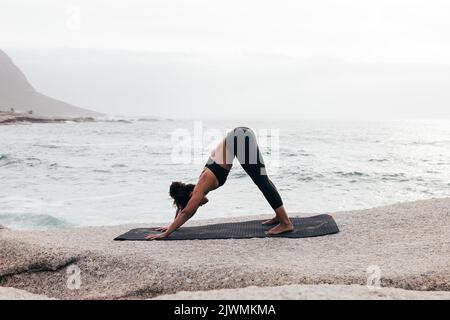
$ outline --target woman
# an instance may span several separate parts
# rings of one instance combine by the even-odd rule
[[[162,233],[145,237],[151,240],[165,238],[180,227],[195,214],[198,208],[208,202],[206,195],[211,191],[221,186],[225,183],[235,157],[237,157],[242,167],[247,173],[258,187],[275,212],[275,217],[262,223],[266,225],[278,224],[266,232],[267,235],[275,235],[294,230],[293,225],[289,219],[283,205],[282,200],[277,190],[267,175],[265,169],[265,165],[256,140],[256,136],[252,130],[246,127],[238,127],[229,132],[226,136],[213,151],[204,168],[200,176],[196,185],[177,182],[173,182],[169,192],[177,208],[175,218],[173,222],[169,227],[157,228]]]

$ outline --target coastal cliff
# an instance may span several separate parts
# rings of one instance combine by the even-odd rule
[[[363,210],[331,213],[341,230],[338,234],[314,238],[293,239],[281,238],[265,238],[251,239],[133,242],[119,242],[111,240],[117,235],[139,225],[79,228],[41,231],[18,231],[7,229],[0,229],[0,286],[26,290],[32,293],[60,299],[142,299],[177,293],[183,297],[201,298],[208,294],[199,291],[214,290],[208,297],[222,299],[231,296],[235,299],[252,298],[362,298],[450,298],[450,198],[445,198],[399,204]],[[368,269],[379,269],[381,288],[370,293],[366,286],[368,279]],[[239,221],[249,219],[244,218],[201,220],[192,219],[188,225],[197,225],[227,221]],[[78,270],[78,287],[72,288],[69,283],[73,270]],[[311,214],[301,213],[300,217]],[[277,287],[270,290],[264,287]],[[273,292],[272,297],[266,292]]]
[[[0,49],[0,111],[10,111],[14,110],[23,112],[32,111],[34,115],[42,116],[63,117],[101,117],[103,114],[86,109],[80,108],[62,101],[57,100],[40,93],[36,91],[27,79],[24,73],[17,67],[9,56]]]

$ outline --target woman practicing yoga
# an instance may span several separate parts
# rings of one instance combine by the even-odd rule
[[[289,219],[283,205],[282,200],[276,188],[267,175],[265,169],[265,165],[257,143],[255,134],[250,128],[244,127],[237,127],[229,132],[226,136],[213,151],[204,168],[200,175],[196,185],[177,182],[173,182],[170,187],[170,196],[174,199],[174,203],[177,209],[174,221],[167,227],[156,228],[162,233],[147,236],[146,238],[152,240],[166,237],[183,225],[188,220],[192,217],[199,207],[208,202],[206,195],[211,191],[221,186],[225,183],[235,157],[238,159],[242,167],[261,191],[275,212],[275,217],[262,223],[266,225],[278,224],[266,232],[267,236],[293,231],[293,225]]]

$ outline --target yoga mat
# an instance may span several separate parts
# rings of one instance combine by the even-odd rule
[[[274,226],[260,225],[264,220],[256,220],[241,222],[225,223],[188,227],[182,227],[174,232],[169,237],[158,240],[195,240],[218,239],[236,239],[257,238],[272,237],[295,238],[314,237],[337,233],[340,231],[331,215],[324,214],[310,217],[295,217],[290,219],[294,225],[295,231],[273,236],[264,235],[264,231],[268,230]],[[115,238],[114,240],[133,240],[135,241],[144,240],[147,235],[160,233],[152,228],[137,228],[129,231]]]

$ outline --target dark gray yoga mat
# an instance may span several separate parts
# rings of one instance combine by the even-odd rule
[[[188,227],[182,227],[173,233],[168,237],[159,240],[187,240],[222,239],[236,239],[255,238],[272,237],[295,238],[314,237],[337,233],[340,231],[331,215],[324,214],[310,217],[297,217],[291,218],[295,228],[293,232],[286,233],[274,236],[268,236],[263,233],[273,227],[261,225],[264,220],[258,220],[230,223],[225,223]],[[137,228],[129,231],[115,238],[114,240],[148,240],[144,238],[150,234],[156,234],[160,232],[153,230],[156,228]]]

